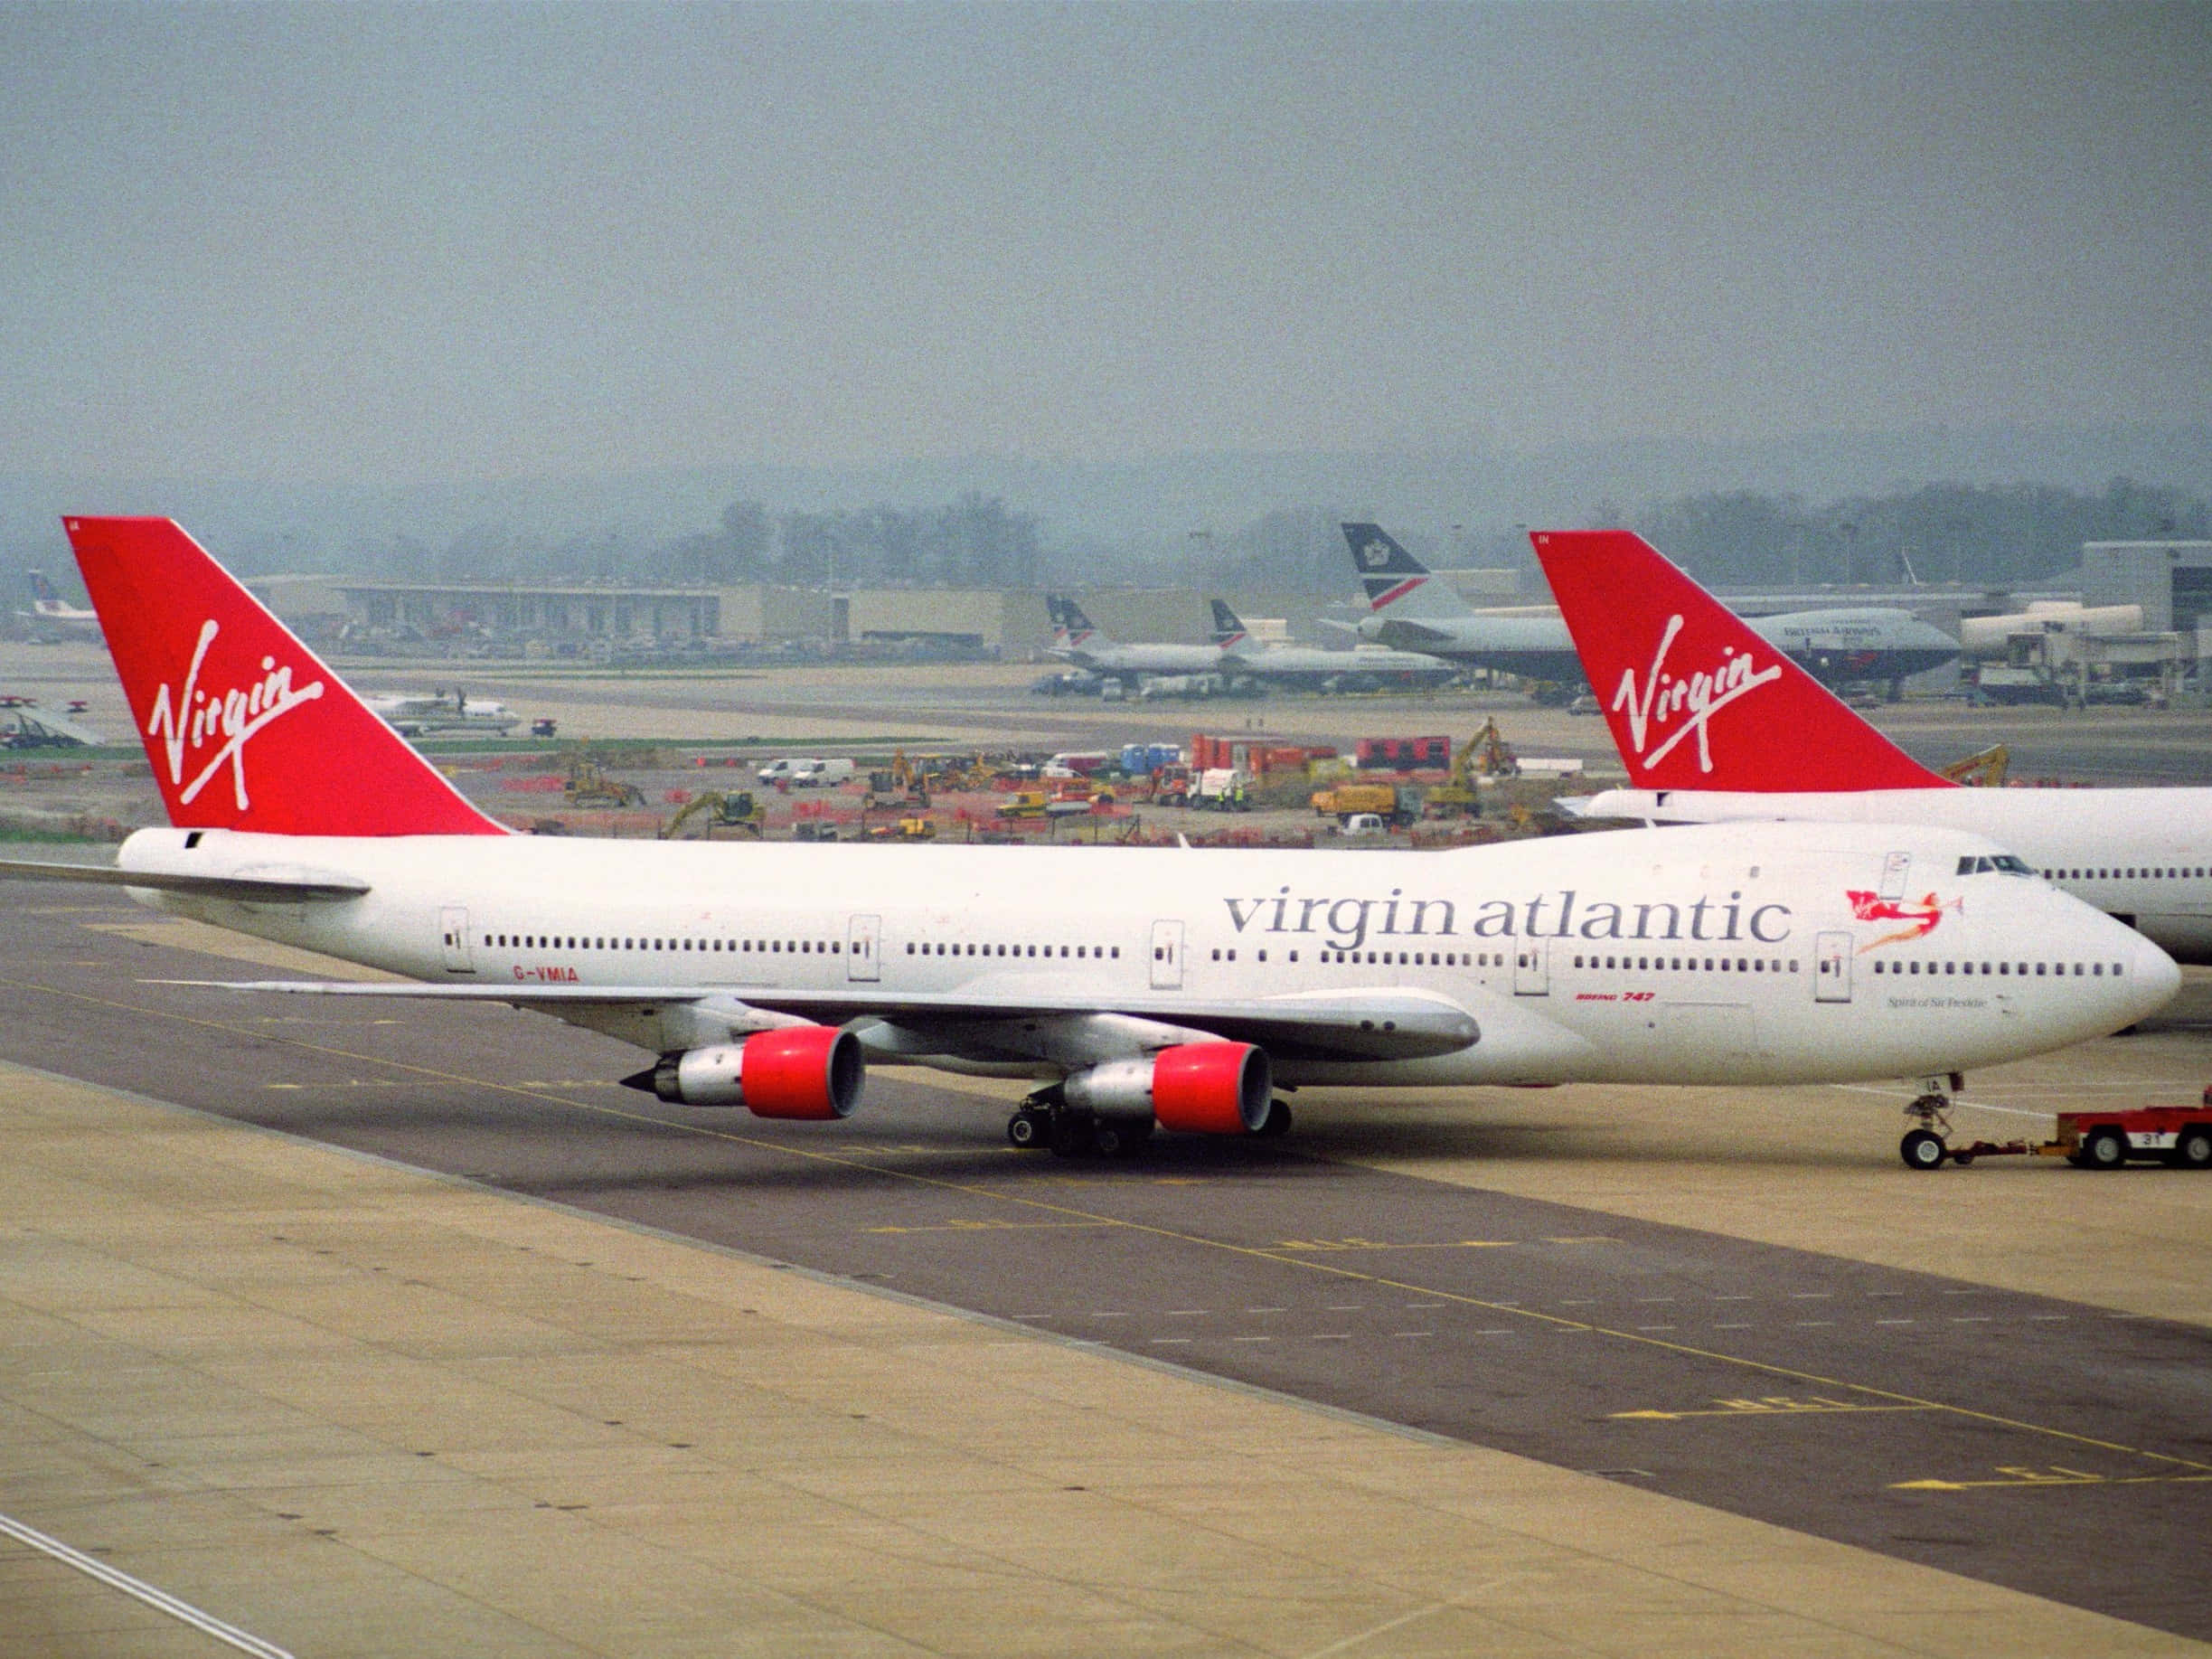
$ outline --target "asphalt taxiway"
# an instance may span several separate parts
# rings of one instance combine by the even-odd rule
[[[621,1046],[515,1012],[275,1001],[147,982],[325,966],[101,899],[15,885],[0,899],[0,1056],[42,1089],[83,1088],[98,1105],[48,1108],[48,1131],[79,1110],[139,1115],[187,1108],[195,1136],[245,1123],[457,1180],[472,1203],[622,1223],[588,1249],[647,1237],[701,1273],[805,1271],[814,1294],[936,1321],[963,1311],[1011,1380],[1043,1353],[1080,1358],[1090,1387],[1173,1388],[1156,1447],[1013,1384],[993,1403],[990,1372],[953,1381],[890,1354],[814,1356],[854,1400],[892,1387],[926,1424],[930,1395],[976,1433],[1082,1466],[1064,1485],[1121,1498],[1073,1532],[1027,1476],[992,1537],[1083,1555],[1158,1521],[1129,1491],[1190,1450],[1175,1417],[1212,1387],[1238,1412],[1391,1447],[1378,1503],[1434,1502],[1442,1480],[1454,1513],[1499,1523],[1534,1499],[1660,1528],[1719,1526],[1686,1577],[1718,1596],[1740,1570],[1767,1584],[1777,1539],[1820,1595],[1786,1597],[1790,1641],[1812,1651],[2154,1651],[2212,1635],[2201,1549],[2212,1499],[2212,1180],[2159,1169],[2094,1176],[2040,1160],[1916,1176],[1895,1164],[1893,1108],[1874,1090],[1497,1092],[1421,1101],[1303,1096],[1301,1134],[1286,1144],[1160,1140],[1136,1163],[1078,1164],[1012,1152],[998,1133],[1008,1089],[878,1073],[861,1117],[829,1129],[666,1106],[611,1085],[635,1060]],[[1465,1597],[1398,1604],[1351,1586],[1304,1632],[1218,1585],[1186,1588],[1173,1645],[1212,1651],[1468,1651]],[[1979,1109],[2025,1132],[2058,1098],[2191,1098],[2206,1058],[2199,980],[2154,1030],[1972,1079]],[[1285,1531],[1341,1532],[1346,1561],[1388,1547],[1374,1515],[1286,1513],[1344,1495],[1256,1487],[1233,1481],[1257,1573],[1295,1579]],[[937,1610],[892,1632],[922,1649],[992,1651],[982,1595],[937,1542],[908,1590]],[[415,1432],[468,1440],[503,1409],[426,1372]],[[1745,1607],[1703,1602],[1680,1650],[1783,1645]],[[19,1424],[65,1416],[38,1403],[60,1371],[16,1337],[5,1400]],[[463,1339],[454,1305],[438,1298],[427,1335],[379,1296],[391,1342],[429,1366]],[[642,1469],[626,1502],[661,1511],[727,1500],[712,1476]],[[1636,1647],[1595,1606],[1551,1621],[1530,1652]],[[71,1176],[84,1192],[154,1184],[120,1133]],[[1634,1581],[1649,1566],[1593,1521],[1593,1561],[1542,1569]],[[439,1282],[439,1249],[418,1240],[347,1274]],[[880,1482],[925,1485],[946,1448],[880,1447]],[[672,1651],[569,1621],[555,1651]],[[2008,1637],[1977,1616],[1903,1617],[1946,1595],[2006,1609]],[[285,1430],[241,1402],[220,1431],[233,1447]],[[1476,1452],[1534,1486],[1453,1486]],[[9,1230],[18,1265],[52,1248],[52,1223]],[[499,1367],[527,1372],[532,1346],[493,1322]],[[275,1202],[245,1231],[290,1240],[303,1219]],[[1054,1624],[1036,1649],[1118,1651]],[[95,1260],[69,1277],[93,1307],[111,1302]],[[85,1337],[66,1287],[35,1311]],[[381,1485],[384,1532],[422,1519]],[[663,1318],[639,1365],[687,1339]],[[556,1446],[532,1465],[552,1487],[569,1475]],[[692,1337],[729,1343],[719,1314]],[[1462,1538],[1466,1570],[1492,1558]],[[43,1522],[84,1515],[63,1497]]]

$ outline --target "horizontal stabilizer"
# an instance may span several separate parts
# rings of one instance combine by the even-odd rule
[[[112,866],[0,860],[0,878],[70,881],[251,902],[338,901],[361,897],[371,891],[368,885],[353,878],[306,871],[292,873],[269,871],[255,876],[162,873],[127,871]]]

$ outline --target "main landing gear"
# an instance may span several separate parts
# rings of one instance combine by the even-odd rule
[[[1952,1098],[1963,1088],[1963,1075],[1955,1072],[1945,1075],[1921,1079],[1921,1093],[1903,1109],[1906,1117],[1915,1125],[1904,1135],[1899,1145],[1900,1156],[1908,1168],[1923,1171],[1938,1171],[1947,1157],[1953,1156],[1947,1139],[1954,1131],[1947,1115]],[[1962,1164],[1970,1160],[1972,1154],[1958,1156]]]
[[[1135,1155],[1153,1133],[1154,1124],[1151,1117],[1101,1113],[1066,1106],[1055,1087],[1031,1097],[1007,1121],[1007,1138],[1020,1151],[1049,1149],[1060,1157],[1126,1157]],[[1271,1100],[1267,1115],[1255,1136],[1275,1139],[1287,1135],[1292,1127],[1291,1107],[1278,1096]]]

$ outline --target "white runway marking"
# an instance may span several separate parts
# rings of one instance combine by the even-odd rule
[[[144,1603],[255,1659],[295,1659],[289,1651],[273,1645],[10,1517],[0,1514],[0,1532],[57,1560]]]

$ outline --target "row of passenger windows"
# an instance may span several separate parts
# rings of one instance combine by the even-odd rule
[[[2057,881],[2162,879],[2201,880],[2212,872],[2206,867],[2138,867],[2044,870],[2042,873],[2046,880]]]
[[[1641,971],[1656,971],[1761,973],[1784,973],[1784,959],[1755,958],[1605,956],[1589,955],[1586,965],[1594,969],[1628,969]],[[1786,971],[1793,974],[1801,971],[1799,959],[1788,959]],[[1574,958],[1574,966],[1578,968],[1586,966],[1585,955],[1577,954]]]
[[[2020,962],[1963,962],[1952,960],[1922,962],[1916,959],[1906,961],[1875,961],[1873,970],[1877,975],[1946,976],[2104,976],[2108,970],[2105,963]],[[2111,963],[2108,972],[2115,977],[2123,976],[2123,964]]]
[[[549,949],[709,951],[736,953],[842,955],[841,940],[773,939],[695,939],[689,938],[607,938],[510,934],[484,935],[485,947]]]
[[[1324,950],[1320,954],[1322,963],[1411,966],[1503,966],[1506,959],[1502,953],[1368,950]],[[1290,959],[1297,960],[1294,951]]]
[[[1118,946],[1054,946],[929,942],[908,942],[906,955],[986,957],[1047,957],[1086,959],[1120,959],[1121,952]]]

